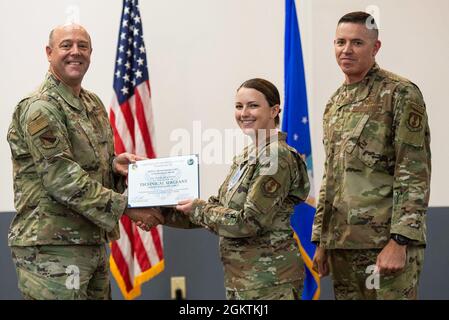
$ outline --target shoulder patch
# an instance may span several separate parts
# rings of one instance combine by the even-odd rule
[[[39,137],[39,138],[42,143],[42,147],[48,149],[50,149],[56,147],[59,141],[59,139],[55,136],[51,130],[46,130],[48,131],[44,131]]]
[[[27,126],[27,129],[30,135],[33,136],[42,130],[48,127],[49,124],[47,119],[44,117],[40,117],[40,114],[36,115],[38,116],[33,116],[32,121],[29,122]]]
[[[424,140],[425,136],[425,132],[427,125],[427,118],[426,114],[425,107],[419,105],[413,102],[409,102],[409,105],[402,117],[398,134],[398,140],[416,147],[422,147]]]
[[[281,186],[274,178],[270,177],[262,184],[263,193],[267,196],[272,196],[279,190]]]
[[[420,106],[413,104],[410,109],[408,113],[406,124],[407,128],[411,131],[418,131],[422,130],[423,126],[423,117],[425,114],[424,109]]]

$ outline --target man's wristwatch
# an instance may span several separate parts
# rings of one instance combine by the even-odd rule
[[[399,234],[391,234],[391,239],[392,239],[397,243],[402,246],[407,245],[410,243],[410,239],[406,237]]]

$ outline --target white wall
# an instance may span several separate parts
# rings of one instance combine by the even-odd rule
[[[193,121],[201,120],[202,130],[215,128],[222,132],[229,128],[236,128],[233,117],[233,102],[235,90],[244,80],[254,77],[264,77],[276,84],[283,94],[283,60],[284,0],[141,0],[141,10],[149,67],[155,122],[157,155],[166,156],[178,141],[169,141],[170,134],[177,128],[193,129]],[[378,60],[381,66],[409,78],[419,85],[427,103],[432,136],[433,168],[431,206],[449,206],[449,200],[444,196],[445,182],[449,180],[449,172],[445,167],[449,152],[446,146],[449,136],[446,124],[449,114],[445,107],[445,84],[449,83],[449,43],[444,15],[449,11],[449,0],[388,0],[376,1],[354,0],[297,0],[307,73],[312,131],[316,187],[319,187],[323,160],[321,117],[326,100],[344,79],[334,60],[332,42],[336,23],[340,16],[350,11],[363,10],[369,5],[375,5],[380,9],[381,38],[383,45]],[[80,22],[90,31],[94,48],[91,66],[83,82],[84,87],[97,93],[107,106],[112,96],[112,84],[116,45],[122,1],[116,0],[67,0],[13,1],[0,0],[0,38],[2,42],[0,53],[0,69],[3,74],[0,78],[0,105],[3,111],[0,123],[0,211],[13,211],[12,179],[9,147],[6,141],[6,134],[14,107],[20,98],[35,88],[42,80],[47,68],[44,48],[51,27],[65,22],[72,6],[79,8]],[[215,192],[227,172],[228,164],[204,164],[201,168],[201,194],[204,199]],[[190,152],[201,153],[201,147],[208,145],[207,141],[195,141]]]

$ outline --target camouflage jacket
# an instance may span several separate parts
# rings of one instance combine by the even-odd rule
[[[279,133],[279,138],[275,137],[275,141],[267,144],[266,148],[270,150],[270,157],[255,157],[255,145],[245,148],[242,154],[235,157],[229,173],[219,190],[218,196],[211,196],[207,202],[199,199],[194,200],[190,226],[201,225],[220,236],[220,253],[224,268],[225,285],[228,289],[249,290],[272,286],[298,280],[302,271],[302,266],[297,245],[294,239],[290,221],[294,206],[307,198],[310,187],[306,167],[300,155],[285,142],[286,137],[285,133]],[[168,225],[173,225],[175,215],[168,219]],[[273,171],[263,171],[270,167],[270,160]],[[259,154],[265,153],[263,148]]]
[[[96,95],[82,89],[78,99],[68,88],[49,73],[38,91],[22,100],[15,109],[8,133],[8,140],[12,154],[15,204],[17,213],[12,222],[9,233],[9,246],[84,244],[100,244],[118,238],[118,221],[126,206],[127,200],[125,196],[112,190],[121,180],[113,174],[111,165],[114,151],[112,132],[104,106]]]
[[[430,135],[424,101],[421,93],[417,86],[405,79],[382,69],[376,63],[361,82],[340,87],[327,104],[324,115],[324,142],[326,157],[324,173],[312,234],[312,241],[320,242],[320,246],[325,248],[358,249],[384,247],[389,240],[391,233],[400,234],[413,240],[415,245],[424,245],[426,240],[425,214],[428,206],[431,168]]]

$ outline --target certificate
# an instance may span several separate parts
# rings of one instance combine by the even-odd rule
[[[188,199],[199,198],[199,166],[198,155],[189,155],[185,156],[181,156],[143,160],[129,165],[128,176],[128,208],[140,207],[169,206],[175,205],[181,200]]]

